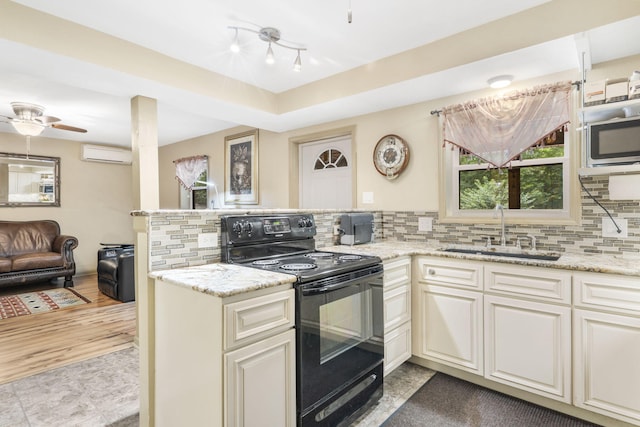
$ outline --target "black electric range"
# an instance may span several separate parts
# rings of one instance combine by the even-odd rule
[[[295,315],[296,345],[296,406],[298,427],[330,427],[347,424],[379,400],[383,392],[383,372],[384,340],[382,287],[383,267],[380,258],[373,256],[343,254],[315,250],[316,223],[312,214],[275,214],[271,215],[247,215],[222,217],[222,261],[254,268],[295,275],[297,279],[294,284],[296,304]]]

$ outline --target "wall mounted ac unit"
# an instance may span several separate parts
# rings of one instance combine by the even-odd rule
[[[129,149],[107,146],[84,144],[82,146],[82,160],[88,161],[103,162],[121,164],[132,164],[132,153]]]

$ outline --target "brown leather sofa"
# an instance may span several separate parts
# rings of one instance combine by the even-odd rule
[[[58,222],[51,220],[39,220],[35,221],[0,221],[0,287],[14,286],[64,276],[64,288],[73,286],[72,278],[76,269],[73,253],[78,244],[77,238],[60,234],[60,228]]]

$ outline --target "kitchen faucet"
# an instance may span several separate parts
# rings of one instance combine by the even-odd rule
[[[504,207],[500,204],[496,204],[495,208],[496,214],[494,217],[498,216],[497,215],[497,211],[499,210],[501,215],[501,233],[500,246],[505,248],[506,244],[506,235],[505,231],[504,212]]]

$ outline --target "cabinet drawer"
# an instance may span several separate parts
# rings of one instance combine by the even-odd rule
[[[539,300],[567,304],[571,304],[571,273],[564,270],[520,266],[488,264],[485,267],[485,290],[507,295],[535,298]]]
[[[267,295],[224,305],[224,330],[225,334],[224,341],[225,350],[231,349],[273,334],[274,329],[282,330],[294,327],[295,317],[294,318],[295,308],[294,289]]]
[[[411,319],[411,288],[409,284],[407,284],[393,289],[384,291],[384,328],[386,332]]]
[[[605,309],[612,309],[634,315],[640,315],[640,277],[623,276],[595,273],[576,273],[574,276],[574,282],[575,304],[586,307]]]
[[[383,277],[384,288],[390,288],[407,283],[410,283],[411,277],[411,263],[409,257],[406,257],[387,262],[384,262],[384,279]]]
[[[416,260],[417,279],[421,282],[453,286],[463,288],[482,289],[482,264],[468,261],[469,260],[457,261],[450,261],[446,260],[422,257]]]
[[[411,357],[411,322],[407,322],[385,334],[384,343],[384,374],[385,376],[391,372]]]

